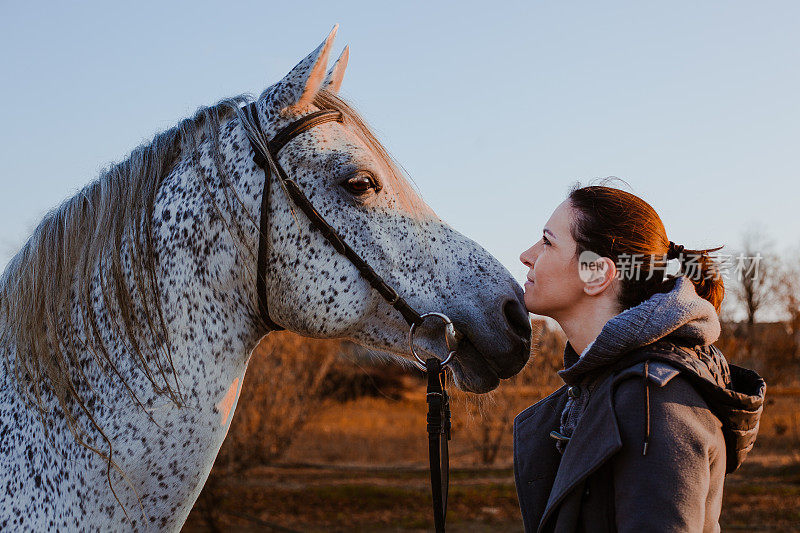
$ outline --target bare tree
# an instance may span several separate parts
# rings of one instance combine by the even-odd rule
[[[239,471],[253,465],[271,463],[282,456],[307,420],[318,397],[320,386],[334,361],[347,347],[343,341],[304,338],[290,332],[274,332],[264,339],[254,351],[246,374],[237,408],[227,437],[216,461],[226,468]]]
[[[779,260],[772,250],[772,244],[764,231],[757,227],[744,232],[741,248],[733,258],[733,266],[735,270],[735,276],[732,283],[727,287],[741,305],[746,314],[747,336],[751,342],[754,338],[754,326],[758,313],[775,307],[775,291]]]
[[[253,351],[236,410],[230,428],[196,506],[211,531],[221,531],[222,500],[227,493],[227,485],[240,473],[248,467],[271,463],[282,456],[315,410],[313,405],[319,398],[320,386],[337,356],[350,348],[349,344],[339,340],[307,339],[289,332],[275,332],[266,337]]]
[[[784,256],[777,278],[777,293],[779,308],[783,317],[786,330],[791,339],[792,355],[796,359],[800,359],[800,247],[796,250],[788,253]]]

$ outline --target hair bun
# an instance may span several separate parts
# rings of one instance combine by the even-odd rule
[[[667,254],[667,259],[671,259],[676,258],[680,256],[684,249],[684,245],[676,245],[673,241],[669,241],[669,248]]]

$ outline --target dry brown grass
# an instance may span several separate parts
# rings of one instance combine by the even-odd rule
[[[309,403],[304,427],[295,426],[298,435],[279,458],[250,462],[237,477],[212,477],[217,525],[220,529],[236,528],[241,531],[280,531],[283,526],[295,531],[428,531],[430,527],[430,490],[428,485],[425,390],[421,373],[396,367],[391,371],[403,376],[387,382],[393,390],[344,402],[328,398]],[[451,444],[451,502],[448,517],[449,531],[522,531],[512,472],[512,416],[562,384],[555,372],[560,368],[564,337],[533,326],[535,356],[518,376],[504,383],[496,392],[480,397],[452,391],[453,437]],[[724,531],[800,531],[800,388],[790,374],[783,377],[781,386],[769,386],[757,444],[742,468],[727,478],[721,520]],[[185,531],[209,531],[207,524],[199,514],[200,501],[187,522]],[[359,372],[356,368],[339,373],[340,377]],[[776,369],[773,354],[769,368]],[[406,392],[395,395],[397,387]],[[257,388],[251,394],[261,394]]]
[[[429,531],[430,509],[425,422],[424,386],[420,381],[405,399],[395,400],[363,398],[343,404],[327,401],[320,406],[320,413],[305,426],[302,439],[296,439],[280,463],[252,468],[218,488],[221,526],[245,531],[266,530],[253,519],[289,527],[297,531]],[[778,392],[765,411],[760,438],[742,469],[727,478],[721,521],[724,530],[749,531],[791,531],[800,521],[800,455],[795,433],[776,430],[778,424],[800,411],[800,396]],[[470,437],[469,422],[461,410],[453,412],[457,425],[451,442],[453,477],[451,481],[451,506],[447,519],[452,531],[522,531],[511,466],[510,430],[500,450],[496,468],[482,467],[480,450]],[[203,521],[194,511],[184,531],[207,531]],[[530,399],[522,396],[519,402],[527,405]]]

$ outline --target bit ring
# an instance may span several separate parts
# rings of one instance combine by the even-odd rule
[[[435,312],[430,312],[420,316],[423,320],[428,317],[435,317],[440,319],[444,323],[445,329],[445,341],[449,352],[447,356],[441,363],[442,366],[448,364],[452,359],[456,353],[454,346],[457,344],[455,328],[450,318],[446,314]],[[426,365],[424,360],[419,356],[414,348],[413,338],[416,327],[419,323],[415,323],[411,325],[409,332],[409,345],[411,352],[415,359],[414,363],[419,368],[424,371],[426,370]]]

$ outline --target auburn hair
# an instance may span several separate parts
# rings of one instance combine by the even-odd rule
[[[577,244],[576,253],[577,258],[585,251],[590,251],[613,260],[617,266],[620,282],[619,302],[623,310],[635,306],[659,292],[667,292],[674,286],[675,278],[683,274],[692,281],[698,295],[713,304],[718,313],[725,293],[724,284],[719,272],[718,262],[708,254],[723,248],[699,249],[679,248],[676,257],[681,262],[678,276],[666,275],[666,264],[669,259],[670,245],[663,222],[652,206],[634,194],[604,185],[581,186],[577,183],[569,192],[568,199],[574,211],[573,221],[570,228],[571,234]]]

